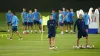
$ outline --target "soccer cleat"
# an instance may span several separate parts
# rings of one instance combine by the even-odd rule
[[[62,30],[61,34],[63,35],[64,33]]]
[[[37,33],[36,29],[35,32],[36,33]]]
[[[10,30],[7,31],[10,32]]]
[[[29,33],[29,30],[26,31]]]
[[[8,38],[6,39],[12,40],[12,38]]]
[[[23,40],[23,38],[19,38],[19,40]]]
[[[66,33],[68,33],[68,30],[66,30]]]
[[[72,33],[73,33],[73,30],[69,31]]]

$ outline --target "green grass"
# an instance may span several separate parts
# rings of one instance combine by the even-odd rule
[[[43,35],[43,39],[41,42],[41,38],[42,34],[38,33],[37,34],[35,33],[32,34],[32,33],[25,35],[22,34],[22,32],[21,28],[22,28],[21,22],[20,20],[19,31],[21,34],[23,38],[23,40],[19,41],[21,40],[17,40],[20,38],[15,34],[14,33],[13,40],[8,40],[7,38],[9,37],[1,37],[0,35],[0,56],[99,56],[100,54],[100,34],[89,34],[89,44],[94,45],[95,45],[95,48],[93,49],[73,49],[72,46],[75,45],[76,45],[76,34],[73,34],[67,33],[63,35],[60,35],[59,33],[59,29],[57,29],[56,44],[57,48],[58,47],[57,51],[50,50],[48,49],[49,47],[47,35],[47,30]],[[0,28],[7,30],[7,27],[5,21],[5,13],[0,13]],[[85,43],[85,38],[82,38],[81,40],[81,44],[84,45]],[[1,34],[10,34],[6,32],[7,33],[1,32],[0,33]],[[50,13],[42,13],[42,15],[46,15]],[[20,19],[20,13],[17,13],[17,14]]]

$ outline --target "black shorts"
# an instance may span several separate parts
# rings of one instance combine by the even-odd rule
[[[23,25],[26,26],[29,24],[26,22],[24,22]]]
[[[85,37],[89,36],[87,35],[89,34],[85,31],[83,32],[78,32],[78,38],[82,38],[82,36]]]
[[[33,26],[33,22],[28,22],[28,26]]]
[[[18,26],[12,26],[12,31],[16,32],[18,30],[17,27]]]
[[[39,21],[35,20],[34,19],[34,24],[39,24]]]
[[[73,25],[73,22],[70,22],[70,25]]]
[[[90,28],[88,26],[88,25],[85,25],[86,29]]]
[[[51,38],[56,36],[56,32],[49,32],[48,34],[48,38]]]
[[[10,26],[11,26],[11,22],[7,22],[7,25]]]
[[[65,25],[70,25],[70,22],[65,22]]]

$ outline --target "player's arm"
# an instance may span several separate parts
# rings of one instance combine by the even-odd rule
[[[39,14],[39,19],[42,17],[40,13]]]
[[[49,21],[47,21],[47,26],[49,29]]]
[[[21,14],[22,24],[23,22],[23,13],[21,13]]]
[[[34,21],[34,11],[32,14],[33,19]]]
[[[6,24],[7,22],[7,13],[6,15]]]

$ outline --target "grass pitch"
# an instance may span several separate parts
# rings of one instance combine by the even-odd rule
[[[47,35],[47,29],[46,31],[43,35],[40,33],[36,33],[38,34],[34,33],[32,35],[32,33],[25,35],[22,34],[22,29],[21,20],[20,23],[18,30],[19,28],[19,31],[21,34],[23,38],[23,40],[17,40],[20,38],[15,34],[14,33],[13,40],[10,40],[6,39],[10,36],[5,37],[7,36],[2,37],[0,36],[0,56],[86,56],[84,55],[89,56],[99,56],[100,54],[100,34],[89,34],[89,43],[90,45],[94,45],[95,46],[94,49],[74,49],[72,48],[74,44],[75,46],[76,44],[76,34],[64,33],[66,34],[62,35],[58,32],[60,32],[58,27],[57,31],[56,42],[56,44],[57,48],[58,46],[57,51],[49,50],[49,47]],[[7,27],[5,19],[5,13],[0,13],[0,28],[4,30],[7,30]],[[85,38],[82,38],[81,40],[81,44],[84,45],[85,43]],[[11,33],[5,32],[0,32],[0,35],[4,34],[9,34]],[[20,13],[17,13],[19,19],[21,18],[20,15]],[[46,15],[50,13],[42,13],[42,15]],[[42,41],[41,40],[41,36],[43,36]]]

